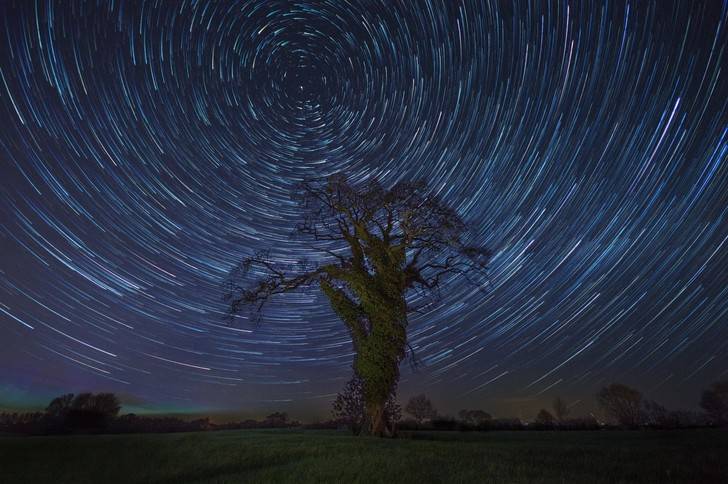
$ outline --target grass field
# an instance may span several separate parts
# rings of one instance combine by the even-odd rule
[[[105,483],[114,482],[137,483],[310,482],[405,482],[422,484],[430,482],[583,483],[649,482],[653,483],[690,482],[728,483],[728,432],[719,430],[556,432],[421,433],[394,440],[352,437],[339,431],[252,430],[175,434],[36,437],[0,437],[0,483]]]

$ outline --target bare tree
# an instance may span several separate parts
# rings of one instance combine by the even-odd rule
[[[387,190],[375,180],[360,186],[351,185],[341,174],[324,180],[307,182],[300,185],[299,202],[305,216],[296,229],[296,235],[308,239],[321,258],[319,263],[300,262],[296,269],[285,269],[265,252],[245,259],[231,275],[226,296],[232,316],[248,305],[258,310],[274,295],[318,286],[327,297],[333,309],[350,332],[355,352],[354,371],[361,378],[370,433],[385,436],[384,408],[399,379],[399,364],[405,356],[408,345],[406,331],[409,311],[418,310],[406,300],[410,291],[425,292],[419,300],[436,301],[441,283],[456,277],[478,284],[473,277],[486,271],[491,252],[465,242],[466,226],[457,213],[428,191],[425,182],[402,182]],[[264,277],[251,284],[245,274],[262,272]]]
[[[564,421],[569,414],[569,409],[565,401],[560,397],[556,397],[553,403],[554,417],[555,415],[556,420],[560,422]]]
[[[653,400],[644,400],[642,403],[642,420],[648,425],[653,427],[664,428],[672,426],[671,417],[670,413],[664,406]]]
[[[712,383],[709,388],[702,393],[700,404],[707,414],[713,424],[721,426],[728,425],[728,380]]]
[[[601,389],[597,394],[597,402],[607,415],[611,417],[621,425],[634,428],[639,426],[642,421],[642,396],[640,392],[623,384],[615,383]]]
[[[278,427],[282,427],[287,425],[289,421],[289,415],[285,412],[275,412],[265,417],[264,422],[269,426]]]
[[[545,409],[541,409],[537,415],[534,424],[544,427],[551,427],[555,424],[555,419],[553,415]]]
[[[437,416],[437,412],[432,403],[424,394],[423,394],[410,398],[405,408],[406,412],[413,416],[418,423],[422,423],[423,420],[428,419],[432,419]]]

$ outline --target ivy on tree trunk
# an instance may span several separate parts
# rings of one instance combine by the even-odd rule
[[[302,183],[296,193],[302,212],[302,221],[295,229],[296,236],[310,240],[320,257],[313,264],[303,260],[294,270],[284,268],[267,252],[247,257],[231,272],[225,297],[232,317],[248,306],[259,312],[271,296],[318,286],[329,300],[331,307],[349,331],[355,352],[353,367],[356,374],[362,381],[367,420],[368,433],[383,436],[389,434],[384,413],[386,403],[395,390],[399,379],[399,363],[407,356],[407,314],[416,309],[407,304],[407,296],[410,291],[425,292],[420,299],[432,304],[438,300],[440,284],[454,277],[462,277],[480,287],[491,255],[487,249],[465,244],[466,226],[456,212],[431,193],[423,181],[401,182],[386,190],[376,179],[362,185],[352,185],[341,174],[324,179]],[[266,277],[251,281],[249,275],[251,268],[262,269]]]

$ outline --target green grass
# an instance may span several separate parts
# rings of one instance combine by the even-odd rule
[[[175,434],[36,437],[0,437],[0,483],[111,483],[330,482],[344,483],[407,482],[422,484],[432,482],[578,483],[677,482],[693,483],[702,482],[728,483],[728,432],[719,430],[562,432],[421,433],[397,440],[352,437],[339,431],[252,430]]]

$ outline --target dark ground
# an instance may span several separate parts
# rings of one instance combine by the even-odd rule
[[[341,432],[306,430],[254,430],[167,434],[31,437],[0,437],[0,483],[141,483],[306,482],[408,482],[420,484],[431,482],[584,483],[728,483],[728,431],[706,429],[673,431],[618,431],[540,432],[536,431],[467,433],[448,432],[416,433],[400,439],[355,438]]]

